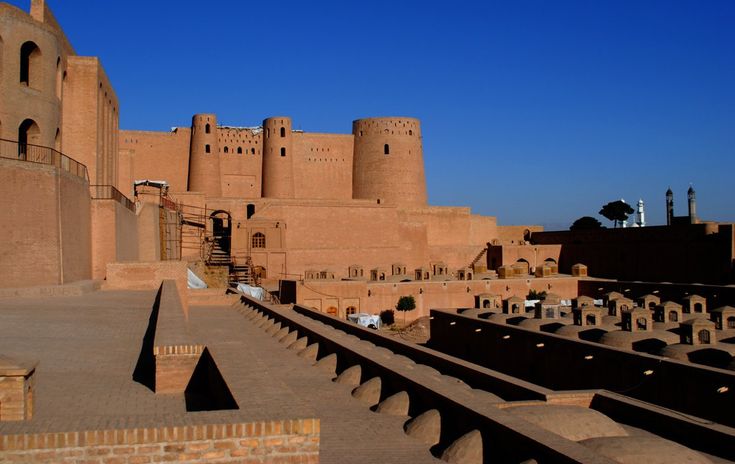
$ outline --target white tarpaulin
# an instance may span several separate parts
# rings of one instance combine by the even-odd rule
[[[187,278],[188,282],[188,288],[201,289],[207,288],[207,284],[194,273],[191,269],[186,269],[188,270],[188,274]]]
[[[237,290],[242,293],[262,301],[264,300],[265,292],[264,288],[258,287],[250,286],[246,284],[240,283],[237,286]]]
[[[366,327],[373,325],[377,328],[381,327],[380,326],[380,317],[377,315],[370,315],[366,313],[361,313],[357,314],[348,315],[348,320],[361,326]]]

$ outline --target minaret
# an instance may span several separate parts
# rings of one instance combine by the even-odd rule
[[[697,223],[696,206],[696,194],[691,184],[687,192],[688,200],[688,205],[689,221],[691,225]]]
[[[637,205],[636,220],[636,224],[640,227],[645,227],[645,220],[644,203],[642,199],[639,199]]]
[[[672,225],[673,221],[673,209],[674,205],[673,200],[673,192],[669,187],[666,193],[666,213],[667,225]]]

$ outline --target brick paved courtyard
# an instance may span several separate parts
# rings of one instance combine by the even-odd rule
[[[435,461],[425,446],[404,435],[401,428],[405,419],[376,414],[352,399],[349,388],[332,382],[328,374],[316,369],[248,321],[234,309],[222,306],[190,307],[190,324],[193,337],[208,347],[239,406],[238,410],[187,413],[183,395],[158,395],[132,378],[155,295],[153,291],[113,291],[93,293],[78,297],[0,299],[0,353],[21,358],[33,358],[40,361],[36,374],[35,415],[30,422],[0,422],[0,434],[207,423],[220,423],[304,417],[321,418],[321,462],[330,463],[344,462],[371,463]]]

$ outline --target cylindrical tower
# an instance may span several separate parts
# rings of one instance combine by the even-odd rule
[[[353,174],[353,199],[380,199],[389,204],[412,206],[426,206],[427,199],[423,159],[420,123],[418,119],[412,118],[395,117],[393,118],[368,118],[353,121],[354,149]]]
[[[696,203],[696,195],[695,191],[690,184],[688,191],[688,208],[689,218],[690,224],[697,224]]]
[[[672,225],[674,212],[673,211],[673,191],[669,188],[666,193],[666,211],[667,225]]]
[[[292,121],[287,117],[272,117],[263,120],[263,150],[262,173],[262,196],[269,198],[294,198],[293,157]]]
[[[188,186],[188,191],[202,192],[209,197],[222,197],[217,127],[216,116],[212,114],[198,114],[193,116],[190,150]]]

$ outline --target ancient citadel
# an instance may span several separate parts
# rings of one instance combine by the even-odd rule
[[[671,189],[666,194],[667,226],[551,232],[536,226],[499,226],[494,217],[475,215],[467,208],[428,205],[420,121],[409,116],[356,119],[349,134],[331,134],[296,131],[289,116],[268,117],[252,128],[220,125],[215,114],[195,114],[190,125],[162,133],[119,129],[120,103],[98,57],[78,57],[44,0],[31,0],[30,13],[0,2],[0,444],[0,462],[146,463],[151,462],[517,462],[601,463],[624,462],[735,462],[735,308],[735,230],[732,224],[706,222],[697,217],[694,189],[688,193],[689,216],[675,217]],[[420,345],[400,338],[406,334],[366,329],[347,321],[347,315],[394,309],[399,296],[414,295],[417,309],[408,316],[430,326],[430,338]],[[265,301],[225,289],[238,283],[266,288]],[[186,288],[190,270],[202,277],[210,288]],[[542,295],[529,302],[529,291]]]

